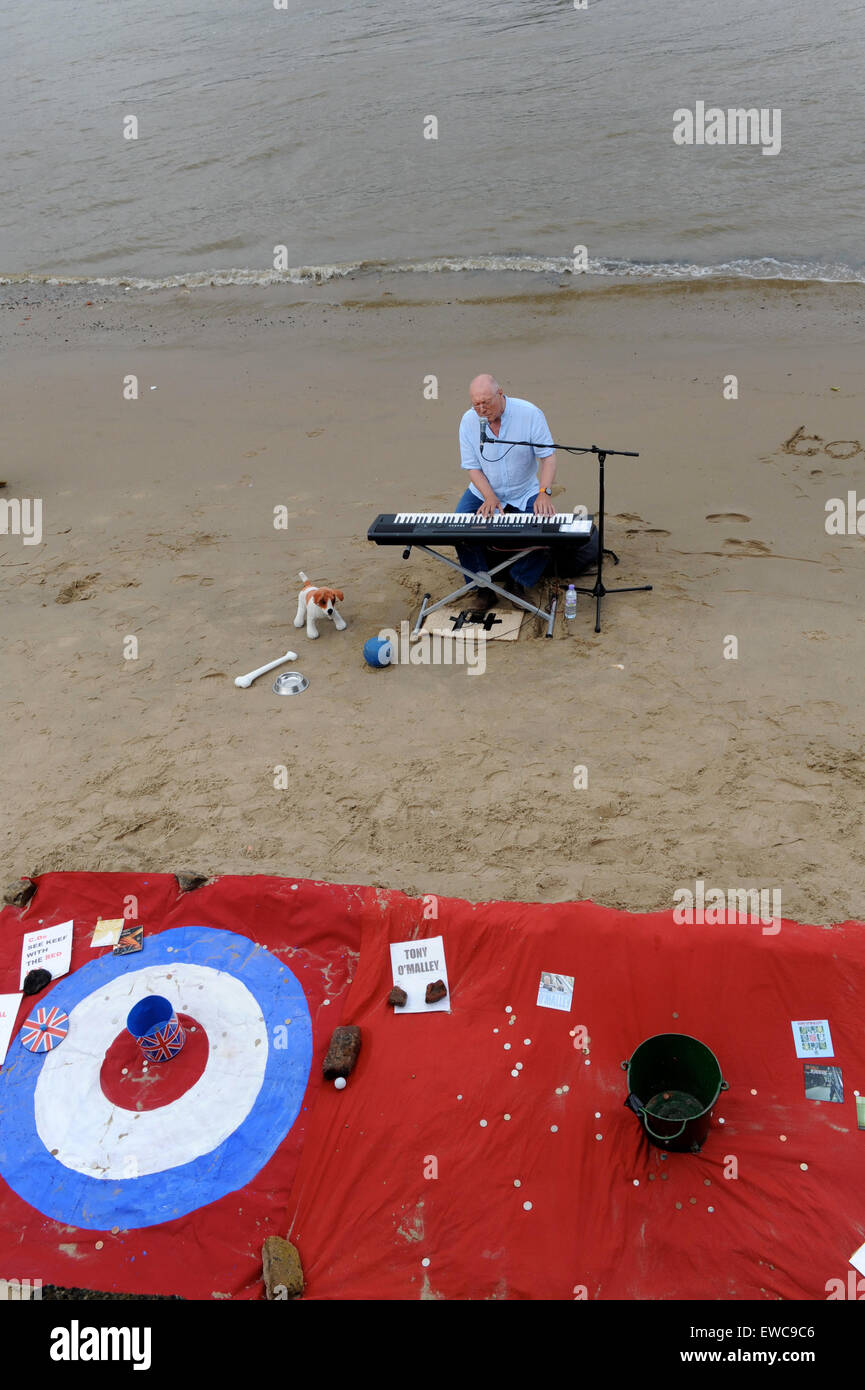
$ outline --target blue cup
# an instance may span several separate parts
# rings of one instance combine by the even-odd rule
[[[182,1051],[185,1041],[185,1033],[176,1015],[173,1004],[163,996],[151,995],[140,1001],[130,1011],[127,1018],[127,1030],[137,1041],[145,1059],[149,1062],[168,1061]]]
[[[379,637],[367,639],[363,647],[363,656],[369,666],[381,668],[391,664],[393,657],[392,644],[390,640]]]

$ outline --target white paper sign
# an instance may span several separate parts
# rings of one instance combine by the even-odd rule
[[[23,994],[0,994],[0,1067],[4,1062]]]
[[[813,1020],[809,1021],[793,1021],[792,1026],[797,1058],[814,1058],[833,1057],[834,1053],[828,1020]]]
[[[43,968],[49,971],[53,980],[69,972],[71,959],[73,919],[64,923],[28,933],[23,938],[19,987],[22,987],[26,976],[31,970]]]
[[[450,1012],[449,994],[434,1004],[425,1003],[425,993],[428,985],[440,979],[449,988],[442,936],[390,944],[391,959],[394,985],[402,988],[408,996],[406,1005],[393,1011],[397,1013],[413,1013],[439,1011]]]

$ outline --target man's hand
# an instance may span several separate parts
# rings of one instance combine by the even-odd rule
[[[545,492],[541,491],[535,500],[533,510],[536,515],[554,515],[555,509],[552,499]]]
[[[479,509],[477,514],[483,517],[489,517],[495,515],[496,512],[503,512],[502,505],[497,497],[495,495],[483,501]]]

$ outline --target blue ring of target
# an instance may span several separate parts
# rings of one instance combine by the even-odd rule
[[[309,1075],[313,1052],[312,1022],[303,988],[287,966],[249,939],[229,931],[187,926],[147,937],[143,955],[102,956],[57,983],[50,991],[49,1002],[69,1014],[83,999],[118,976],[155,965],[185,963],[208,966],[232,975],[247,987],[261,1010],[270,1042],[263,1081],[246,1118],[221,1145],[186,1164],[130,1179],[95,1179],[65,1167],[44,1147],[35,1124],[35,1090],[46,1055],[27,1052],[15,1039],[0,1074],[0,1174],[19,1197],[47,1216],[82,1229],[141,1228],[172,1221],[244,1187],[269,1161],[298,1118]],[[272,1039],[280,1026],[286,1046],[275,1049]]]

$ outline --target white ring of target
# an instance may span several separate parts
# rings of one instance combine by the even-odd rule
[[[268,1055],[268,1033],[260,1006],[245,985],[233,975],[207,966],[178,962],[123,974],[94,990],[70,1011],[69,1032],[62,1045],[46,1055],[35,1091],[34,1108],[37,1131],[46,1148],[63,1166],[92,1178],[127,1179],[176,1168],[214,1150],[235,1131],[251,1111],[263,1083]],[[100,1072],[106,1052],[124,1026],[131,1006],[147,994],[159,994],[171,1000],[177,1012],[193,1016],[207,1032],[209,1054],[203,1074],[184,1095],[155,1110],[131,1111],[110,1102],[101,1090]]]

